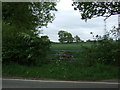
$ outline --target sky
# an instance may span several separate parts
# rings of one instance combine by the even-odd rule
[[[75,11],[73,6],[72,5],[72,0],[60,0],[60,2],[58,2],[56,7],[58,10],[59,11],[55,12],[55,18],[53,22],[48,24],[47,29],[46,27],[42,28],[43,30],[43,34],[40,35],[47,35],[51,41],[58,42],[59,37],[58,36],[58,32],[61,30],[67,31],[67,32],[71,33],[73,37],[76,35],[78,35],[81,39],[85,41],[91,39],[89,40],[93,40],[93,38],[91,34],[89,33],[92,32],[93,32],[94,35],[101,35],[101,36],[105,34],[104,25],[105,25],[104,18],[105,17],[100,17],[94,18],[87,20],[87,22],[84,21],[86,20],[81,20],[81,16],[79,11]],[[110,17],[106,20],[106,29],[108,30],[112,29],[113,26],[117,26],[118,24],[118,16],[116,15],[114,15]]]

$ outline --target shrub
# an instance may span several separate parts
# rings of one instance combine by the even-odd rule
[[[26,34],[27,35],[21,35],[23,34],[14,36],[14,38],[7,38],[7,40],[4,38],[2,39],[6,40],[2,43],[4,44],[3,47],[3,63],[7,63],[12,62],[10,61],[16,62],[20,64],[33,65],[40,65],[46,62],[45,60],[46,60],[45,58],[47,54],[47,50],[48,51],[50,46],[50,42],[48,38],[41,37],[41,38],[36,36],[32,36],[31,38],[31,36]]]
[[[83,53],[85,57],[86,63],[88,65],[92,65],[96,63],[99,63],[113,65],[120,65],[120,54],[119,56],[120,50],[120,40],[115,41],[111,40],[104,39],[99,41],[98,41],[93,44],[90,48],[83,48],[87,51]]]

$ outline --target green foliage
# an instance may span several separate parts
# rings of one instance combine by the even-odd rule
[[[81,43],[63,44],[52,44],[51,46],[51,50],[67,50],[65,51],[69,50],[73,51],[72,54],[74,56],[75,60],[81,60],[81,64],[82,63],[86,66],[91,66],[96,64],[99,63],[110,65],[113,65],[118,66],[120,63],[120,58],[119,60],[120,56],[119,54],[120,50],[120,41],[118,40],[114,40],[110,39],[106,34],[105,36],[100,38],[99,35],[96,39],[96,41],[87,42]],[[78,50],[79,52],[76,51]]]
[[[75,60],[70,62],[65,60],[63,60],[59,61],[57,57],[56,60],[51,62],[47,64],[45,64],[41,66],[31,66],[29,67],[25,65],[20,65],[15,63],[3,64],[3,69],[2,71],[3,77],[6,76],[12,76],[28,78],[39,79],[50,79],[67,80],[97,80],[114,79],[118,79],[119,65],[118,67],[116,66],[105,64],[98,63],[94,62],[97,61],[97,58],[93,58],[94,55],[98,52],[97,49],[93,50],[97,44],[96,42],[96,44],[92,42],[83,42],[85,43],[80,43],[62,44],[61,43],[57,44],[53,43],[51,47],[51,50],[86,50],[86,52],[81,52],[77,53],[72,52],[71,55],[78,55],[76,59],[75,57]],[[100,44],[99,42],[98,44]],[[117,54],[119,54],[118,52]],[[18,71],[19,69],[19,73]],[[94,51],[96,52],[93,52]],[[53,56],[52,57],[53,59]]]
[[[43,63],[47,62],[45,58],[49,49],[50,45],[50,42],[48,37],[46,36],[39,37],[39,33],[38,28],[40,28],[43,26],[47,26],[48,23],[53,21],[54,19],[54,14],[51,13],[51,11],[56,11],[56,7],[55,9],[56,4],[52,2],[14,2],[16,3],[10,2],[3,2],[2,9],[2,20],[3,18],[2,24],[3,30],[2,34],[3,40],[3,63],[7,63],[13,61],[22,64],[31,65],[40,65]]]
[[[120,27],[118,27],[118,28],[114,26],[110,31],[109,34],[112,35],[115,40],[119,40],[120,38]]]
[[[55,9],[56,3],[52,2],[3,2],[2,5],[2,19],[5,21],[3,22],[10,25],[12,24],[16,24],[14,25],[19,27],[17,28],[25,27],[29,30],[33,29],[33,30],[37,27],[41,28],[43,26],[47,26],[48,23],[53,21],[54,19],[54,14],[50,12],[53,11],[57,11],[56,7]]]
[[[116,66],[120,65],[120,58],[119,60],[120,56],[119,54],[120,50],[120,46],[119,48],[120,44],[120,43],[119,39],[118,41],[108,40],[106,37],[101,40],[94,42],[94,44],[89,48],[84,48],[86,49],[86,53],[83,53],[84,56],[85,54],[86,61],[88,64],[89,65],[93,65],[97,63],[100,63],[110,65],[118,65]]]
[[[74,38],[74,41],[77,43],[81,41],[79,36],[77,34]]]
[[[60,62],[56,62],[47,64],[40,67],[37,66],[31,67],[26,66],[17,64],[11,63],[8,65],[3,65],[3,69],[2,71],[3,77],[6,76],[18,77],[37,79],[50,79],[67,80],[95,80],[99,81],[97,80],[114,79],[118,79],[118,71],[119,73],[118,67],[116,67],[109,65],[104,65],[100,64],[94,65],[90,67],[84,66],[80,64],[80,61],[72,62],[67,62],[64,61]],[[19,73],[18,71],[19,69]]]
[[[21,64],[32,65],[30,64],[34,65],[41,64],[45,62],[46,62],[45,59],[48,49],[49,51],[50,44],[50,40],[46,37],[47,38],[42,37],[40,38],[36,36],[32,36],[32,37],[29,35],[25,33],[21,33],[18,35],[14,35],[14,37],[10,37],[11,35],[9,36],[8,34],[8,37],[4,37],[3,40],[4,40],[3,47],[3,63],[7,63],[13,61],[18,63]],[[5,34],[6,33],[2,34],[5,35]]]
[[[120,44],[120,41],[116,41],[106,40],[102,40],[102,42],[98,45],[96,47],[97,52],[98,50],[97,55],[97,57],[96,58],[101,62],[105,64],[120,65],[120,55],[119,54],[120,50],[120,46],[119,48]]]
[[[74,38],[73,39],[72,34],[62,30],[58,32],[59,37],[59,41],[62,43],[72,43]]]
[[[120,2],[73,2],[72,6],[74,6],[74,10],[77,10],[77,8],[80,12],[83,20],[84,18],[84,20],[91,19],[92,18],[101,16],[108,17],[112,15],[120,14],[119,10],[120,12],[119,8],[120,6]]]

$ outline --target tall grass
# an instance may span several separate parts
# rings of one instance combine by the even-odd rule
[[[3,65],[3,76],[12,76],[28,78],[42,78],[42,79],[44,78],[49,79],[49,78],[61,80],[94,80],[111,79],[117,79],[118,77],[118,69],[117,67],[109,66],[98,64],[90,67],[82,65],[80,62],[73,62],[59,61],[61,62],[56,62],[44,65],[40,67],[30,67],[16,64],[12,63],[8,65]]]

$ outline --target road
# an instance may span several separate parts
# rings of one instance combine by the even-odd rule
[[[57,81],[43,80],[28,80],[14,79],[3,79],[2,82],[2,87],[5,88],[118,88],[118,85],[120,85],[116,82],[93,82],[79,81]]]

